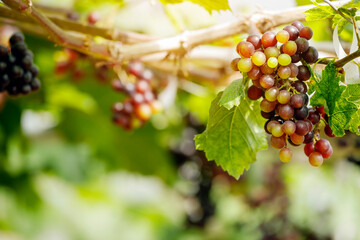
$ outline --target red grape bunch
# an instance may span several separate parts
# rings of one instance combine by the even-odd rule
[[[151,118],[152,114],[156,114],[162,110],[162,104],[157,99],[157,97],[151,86],[151,82],[153,78],[153,73],[149,69],[145,69],[141,62],[131,62],[128,67],[128,73],[134,76],[136,79],[136,83],[122,83],[119,79],[113,80],[112,85],[113,89],[126,94],[128,96],[121,102],[116,102],[113,106],[113,121],[118,125],[128,130],[138,127],[142,125]]]
[[[6,46],[0,45],[0,92],[7,91],[9,95],[14,96],[21,94],[27,94],[40,88],[40,82],[37,77],[38,73],[38,69],[33,63],[33,54],[27,47],[24,41],[24,36],[20,33],[16,33],[11,36],[9,41],[10,45],[10,50]]]
[[[310,27],[304,26],[300,21],[296,21],[276,33],[269,31],[264,33],[261,37],[256,35],[251,35],[244,41],[239,42],[236,49],[241,58],[236,58],[230,63],[233,70],[242,72],[244,76],[247,75],[252,81],[252,85],[248,88],[247,93],[248,99],[255,100],[262,98],[260,105],[262,117],[268,120],[265,125],[265,131],[272,135],[270,142],[272,147],[280,150],[279,157],[282,162],[287,162],[291,160],[292,156],[292,152],[287,146],[287,142],[295,146],[305,144],[305,153],[309,157],[309,161],[312,166],[319,166],[323,163],[323,159],[331,156],[333,150],[329,142],[324,139],[319,139],[319,125],[321,118],[320,109],[309,109],[308,105],[309,99],[307,92],[308,88],[306,82],[311,78],[311,73],[307,65],[318,61],[318,53],[316,49],[310,46],[308,41],[312,38],[313,33]]]

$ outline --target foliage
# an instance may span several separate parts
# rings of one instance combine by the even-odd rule
[[[189,1],[193,3],[197,4],[201,6],[205,9],[210,13],[214,10],[216,11],[225,10],[230,10],[230,6],[229,5],[228,0],[216,0],[210,1],[192,0],[159,0],[164,4],[173,4],[180,3],[185,1]]]

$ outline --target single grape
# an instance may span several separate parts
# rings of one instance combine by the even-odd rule
[[[135,85],[135,88],[136,92],[143,93],[147,92],[145,91],[150,91],[151,89],[151,88],[148,82],[144,80],[138,80]]]
[[[239,71],[247,73],[248,72],[252,69],[253,65],[251,59],[249,58],[243,58],[241,59],[240,59],[238,63],[238,67]]]
[[[335,137],[335,135],[334,135],[332,130],[328,124],[327,124],[324,129],[325,134],[330,137]]]
[[[41,83],[39,79],[37,78],[33,78],[33,79],[30,84],[33,92],[34,91],[35,91],[39,89],[41,85]]]
[[[314,47],[310,46],[307,51],[302,54],[302,58],[308,63],[315,63],[318,59],[318,52]]]
[[[261,86],[266,89],[270,88],[274,85],[275,81],[273,76],[271,75],[264,75],[260,78],[260,82],[259,80]]]
[[[261,111],[261,113],[262,117],[266,119],[270,119],[274,117],[275,113],[275,111],[270,112],[268,113]]]
[[[291,25],[288,25],[284,27],[283,30],[287,31],[289,34],[289,40],[293,41],[297,39],[299,35],[299,30],[295,27]]]
[[[309,132],[313,130],[313,125],[311,121],[307,119],[304,120],[305,122],[308,126]]]
[[[265,64],[261,66],[260,69],[262,73],[268,75],[273,73],[275,69],[274,68],[270,68],[267,64]]]
[[[305,106],[303,106],[303,107],[295,109],[294,114],[294,118],[298,120],[303,120],[307,118],[309,113],[308,108]]]
[[[302,53],[307,51],[309,47],[309,42],[304,38],[300,38],[302,37],[298,38],[295,42],[297,46],[297,51],[298,53]]]
[[[270,88],[265,91],[265,97],[267,100],[272,102],[277,100],[277,97],[279,93],[279,89],[276,87],[272,87]]]
[[[16,32],[18,33],[14,33],[10,38],[9,41],[11,45],[13,45],[20,42],[24,42],[25,39],[23,34],[19,32]]]
[[[291,96],[289,92],[290,91],[285,90],[281,90],[277,96],[277,101],[281,104],[287,104],[290,100]]]
[[[274,111],[277,103],[275,102],[271,102],[265,99],[263,99],[260,104],[260,107],[262,111],[266,112],[270,112]]]
[[[294,21],[291,25],[295,27],[300,31],[301,31],[301,30],[304,26],[303,25],[300,21]]]
[[[278,65],[278,59],[274,57],[270,57],[267,61],[267,64],[269,68],[276,68]]]
[[[284,30],[279,31],[276,35],[276,38],[279,43],[286,43],[289,39],[290,36],[288,32]]]
[[[253,67],[247,74],[250,79],[254,80],[258,80],[262,75],[262,73],[259,67],[257,66],[253,66]]]
[[[308,40],[310,40],[312,38],[313,34],[313,32],[311,28],[306,26],[307,27],[304,27],[300,30],[299,35],[299,36]]]
[[[282,162],[285,163],[289,162],[291,160],[292,156],[292,151],[288,148],[284,147],[286,148],[282,148],[279,153],[279,157]]]
[[[36,65],[32,65],[30,69],[31,74],[32,72],[33,77],[36,77],[38,75],[39,71],[38,67]]]
[[[240,41],[242,42],[239,42],[236,49],[240,56],[244,57],[245,58],[249,58],[254,54],[255,50],[255,48],[253,44],[249,42],[244,41]]]
[[[328,158],[332,155],[333,151],[332,147],[330,147],[325,153],[321,153],[321,154],[323,157],[324,158]]]
[[[230,64],[231,69],[234,71],[239,71],[238,67],[238,63],[240,59],[241,58],[236,58],[232,60]]]
[[[283,45],[282,49],[283,53],[290,55],[288,56],[293,56],[297,51],[297,45],[295,41],[289,41]]]
[[[261,97],[263,92],[262,89],[259,88],[253,85],[248,89],[247,94],[248,98],[252,100],[256,100],[260,98]]]
[[[87,18],[88,22],[88,23],[93,24],[94,24],[99,21],[101,17],[99,13],[96,11],[94,11],[90,13]]]
[[[145,102],[144,95],[140,93],[135,93],[132,97],[131,99],[131,103],[135,106],[137,106]]]
[[[314,133],[315,132],[311,131],[305,135],[304,139],[304,143],[312,143],[312,141],[314,137]]]
[[[282,129],[285,134],[290,135],[294,134],[296,130],[296,124],[292,121],[288,121],[290,120],[286,121],[285,121],[282,126]]]
[[[271,46],[275,46],[277,42],[276,38],[276,34],[270,31],[268,31],[264,33],[261,39],[262,44],[264,48],[271,47]]]
[[[315,151],[315,148],[313,142],[310,142],[306,144],[304,148],[304,152],[306,155],[307,156],[311,156],[309,155]]]
[[[148,104],[144,103],[137,105],[134,109],[135,114],[140,120],[145,121],[149,120],[152,114],[152,110],[150,106]]]
[[[301,55],[299,53],[295,53],[295,54],[291,56],[291,59],[292,63],[296,63],[300,61],[301,59]]]
[[[296,125],[296,129],[295,133],[302,136],[306,135],[309,131],[308,125],[307,125],[305,121],[301,120],[300,120],[295,123]]]
[[[24,69],[29,70],[31,67],[33,63],[32,59],[28,56],[25,56],[23,59],[22,57],[21,64],[24,68]]]
[[[306,93],[307,91],[307,87],[305,83],[301,81],[296,81],[291,84],[295,89],[297,91],[300,93]]]
[[[271,136],[270,141],[271,146],[276,149],[280,149],[284,147],[286,143],[286,139],[285,136],[277,137]]]
[[[278,58],[278,63],[282,66],[286,66],[290,64],[291,62],[291,57],[287,54],[280,54]]]
[[[261,48],[261,38],[257,35],[249,35],[247,39],[245,40],[248,42],[252,43],[255,49],[257,49]]]
[[[144,93],[144,100],[146,103],[150,103],[155,100],[155,96],[153,92],[150,90]]]
[[[271,134],[272,130],[275,125],[279,125],[281,124],[277,121],[275,120],[269,120],[265,125],[265,130],[270,134]]]
[[[13,56],[21,58],[26,55],[27,47],[25,43],[23,42],[19,42],[17,43],[13,45],[12,44],[11,51],[12,55],[15,55]]]
[[[153,73],[152,71],[148,69],[145,69],[142,71],[141,78],[142,79],[149,82],[153,79]]]
[[[295,108],[301,108],[304,104],[305,100],[304,102],[304,97],[300,94],[295,94],[291,96],[290,102],[291,106],[293,106]]]
[[[323,161],[323,156],[318,152],[314,152],[309,155],[309,162],[312,166],[317,167],[322,165]]]
[[[151,102],[150,103],[150,107],[152,111],[152,114],[156,114],[161,112],[163,110],[163,106],[160,101],[156,100],[155,100]]]
[[[280,66],[278,69],[277,73],[280,78],[283,79],[287,79],[289,78],[291,74],[291,70],[289,66]]]
[[[26,71],[23,75],[23,81],[26,83],[30,83],[33,77],[30,71]]]
[[[277,110],[278,113],[281,118],[285,120],[288,120],[292,118],[294,114],[294,109],[288,104],[281,104],[283,105],[278,105]]]
[[[321,139],[316,142],[315,147],[316,151],[320,152],[321,153],[325,153],[331,146],[329,141],[325,139]]]
[[[284,133],[282,129],[282,125],[280,124],[276,124],[278,125],[274,125],[271,130],[271,134],[275,137],[281,137]]]
[[[304,136],[300,135],[296,134],[298,133],[292,133],[294,134],[290,135],[290,138],[292,142],[293,143],[297,145],[299,145],[303,143],[304,141]]]
[[[309,101],[309,96],[305,93],[299,93],[303,96],[304,100],[304,105],[308,105]]]
[[[264,50],[264,54],[265,54],[267,59],[272,58],[270,57],[274,57],[277,58],[280,54],[280,50],[276,47],[269,47]]]
[[[259,79],[255,80],[252,80],[253,85],[259,88],[262,88],[262,85],[261,87]]]
[[[254,64],[255,65],[260,67],[261,66],[266,62],[266,58],[265,54],[259,51],[258,51],[253,54],[251,59]]]
[[[308,120],[310,120],[313,124],[317,124],[320,120],[320,114],[314,109],[310,109],[309,112]]]
[[[11,77],[14,79],[18,79],[22,77],[24,73],[23,68],[19,67],[21,66],[15,65],[14,65],[11,70]]]

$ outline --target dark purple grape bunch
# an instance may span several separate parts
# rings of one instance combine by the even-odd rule
[[[318,60],[318,53],[316,49],[310,46],[308,41],[312,38],[313,33],[310,27],[305,27],[300,21],[296,21],[276,33],[268,31],[261,36],[251,35],[245,41],[241,41],[237,46],[237,51],[242,58],[235,58],[231,63],[232,69],[241,72],[252,80],[252,85],[248,88],[247,93],[248,99],[255,100],[262,98],[260,105],[262,117],[269,120],[265,123],[265,131],[271,135],[270,145],[277,149],[281,149],[279,153],[279,157],[282,162],[287,162],[291,160],[292,156],[292,151],[287,147],[287,143],[296,146],[310,143],[315,144],[319,141],[318,132],[318,124],[320,120],[320,113],[308,108],[309,98],[307,92],[308,88],[307,83],[312,75],[309,69],[306,65],[314,63]],[[323,163],[323,158],[328,158],[333,153],[328,148],[322,147],[320,151],[304,151],[309,153],[309,161],[312,166],[319,166]],[[308,64],[304,65],[298,63],[301,61]]]
[[[131,130],[141,126],[150,119],[152,115],[162,111],[162,104],[157,99],[156,93],[152,89],[151,82],[153,78],[153,74],[151,70],[145,68],[141,62],[131,62],[128,67],[128,73],[134,76],[136,79],[136,83],[123,83],[118,79],[114,80],[112,83],[113,90],[124,93],[127,97],[121,102],[117,102],[112,106],[113,116],[113,121],[118,125],[127,130]]]
[[[41,84],[37,77],[39,69],[34,65],[33,60],[33,54],[27,47],[24,41],[24,36],[20,33],[14,33],[9,40],[10,44],[10,49],[4,46],[0,45],[0,92],[7,91],[9,95],[14,96],[21,94],[25,95],[31,92],[39,89]]]

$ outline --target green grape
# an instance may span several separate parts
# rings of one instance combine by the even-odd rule
[[[282,66],[286,66],[290,64],[291,62],[291,57],[287,54],[280,54],[278,58],[278,63]]]
[[[277,101],[281,104],[286,104],[290,101],[291,95],[289,91],[285,90],[281,90],[277,96]]]
[[[274,57],[270,57],[267,62],[267,65],[271,68],[276,68],[278,64],[278,59]]]
[[[269,47],[264,50],[264,54],[265,54],[267,59],[271,58],[269,57],[273,57],[277,58],[280,54],[280,50],[276,47]]]
[[[259,51],[256,51],[253,55],[251,59],[252,59],[252,61],[255,65],[260,67],[261,66],[266,62],[266,57],[264,53]]]
[[[280,136],[284,135],[284,133],[282,129],[282,125],[280,124],[276,125],[275,124],[272,128],[271,132],[274,137],[282,137]]]
[[[248,72],[252,69],[253,65],[251,59],[249,58],[243,58],[241,59],[240,59],[238,63],[238,67],[239,71],[247,73]]]
[[[275,120],[272,120],[268,122],[266,126],[266,130],[270,133],[271,133],[274,126],[276,125],[280,125],[280,124],[279,122]]]
[[[292,157],[292,151],[288,148],[285,147],[281,149],[279,153],[279,157],[282,162],[286,163],[290,161]]]
[[[272,87],[268,89],[265,92],[265,97],[268,101],[272,102],[277,100],[277,97],[279,93],[279,89],[276,87]]]

